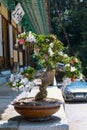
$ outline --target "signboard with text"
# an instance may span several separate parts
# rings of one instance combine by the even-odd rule
[[[13,20],[14,20],[17,25],[21,20],[23,17],[25,13],[23,9],[22,8],[20,3],[18,3],[15,8],[15,9],[12,13],[11,15]]]

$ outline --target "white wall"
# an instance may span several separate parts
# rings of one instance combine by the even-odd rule
[[[9,24],[9,36],[10,48],[10,58],[13,58],[13,36],[12,25]]]
[[[2,41],[2,23],[1,20],[2,22],[1,16],[0,14],[0,56],[3,56],[3,52]]]

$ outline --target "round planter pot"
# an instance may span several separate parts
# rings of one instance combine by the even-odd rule
[[[50,118],[51,115],[55,113],[59,110],[61,104],[63,104],[63,102],[57,99],[49,98],[44,99],[43,101],[35,101],[33,97],[29,97],[31,98],[25,98],[21,99],[13,104],[16,111],[24,117],[28,119],[35,120],[42,120]]]

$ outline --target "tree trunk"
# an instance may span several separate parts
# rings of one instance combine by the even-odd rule
[[[39,92],[38,92],[35,98],[35,100],[42,100],[46,98],[47,96],[47,90],[46,90],[48,86],[52,84],[52,77],[54,80],[54,74],[55,76],[54,71],[50,71],[52,70],[44,72],[43,71],[43,75],[41,81],[42,79],[42,84],[39,89],[41,91]]]

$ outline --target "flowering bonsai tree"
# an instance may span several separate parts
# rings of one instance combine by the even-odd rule
[[[31,67],[27,68],[24,72],[16,74],[13,74],[11,75],[9,85],[19,90],[24,90],[29,91],[34,87],[36,83],[35,84],[35,79],[39,78],[40,80],[41,78],[41,84],[39,84],[40,88],[40,92],[35,96],[35,100],[44,100],[42,99],[46,98],[47,94],[46,88],[50,85],[50,80],[48,74],[49,72],[53,72],[51,74],[55,75],[57,69],[61,69],[59,68],[58,67],[58,63],[60,63],[64,64],[64,66],[61,71],[65,72],[64,73],[63,77],[68,77],[72,79],[73,78],[78,78],[80,75],[81,64],[79,60],[75,57],[70,57],[66,54],[64,54],[64,48],[63,44],[56,36],[51,34],[49,35],[45,35],[37,34],[30,32],[28,33],[23,33],[18,35],[17,40],[17,44],[24,45],[22,46],[27,46],[31,44],[33,45],[34,52],[33,53],[33,58],[37,59],[38,63],[41,67],[43,69],[39,70],[34,69],[36,68]]]

